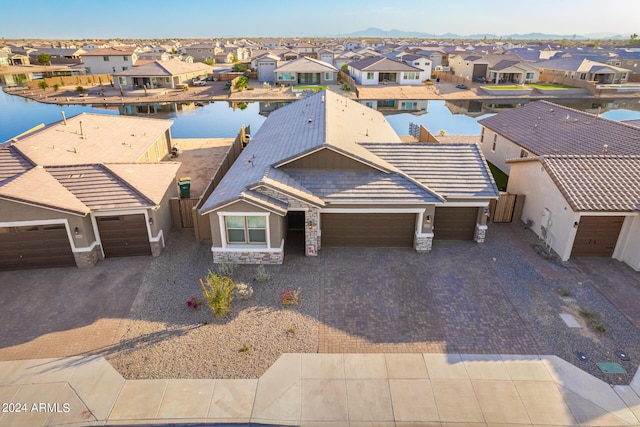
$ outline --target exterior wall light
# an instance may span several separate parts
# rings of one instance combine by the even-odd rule
[[[429,215],[427,215],[425,220],[425,224],[430,225],[431,223],[431,216]]]
[[[153,225],[153,221],[154,222],[152,217],[150,217],[149,220],[149,224],[152,225]]]
[[[79,235],[79,229],[80,228],[76,227],[74,229],[74,235]]]

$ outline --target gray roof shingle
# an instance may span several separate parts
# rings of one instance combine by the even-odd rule
[[[499,134],[536,155],[562,154],[575,155],[587,155],[602,154],[607,144],[606,153],[610,154],[635,155],[640,154],[640,128],[627,124],[607,119],[545,101],[538,101],[515,109],[500,113],[490,117],[478,120],[481,125]]]

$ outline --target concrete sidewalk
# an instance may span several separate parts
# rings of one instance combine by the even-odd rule
[[[555,356],[421,354],[285,354],[259,379],[222,380],[125,380],[100,356],[0,362],[0,426],[91,425],[198,423],[240,423],[313,426],[440,426],[444,425],[603,426],[640,425],[640,375],[636,375],[631,385],[612,387]]]

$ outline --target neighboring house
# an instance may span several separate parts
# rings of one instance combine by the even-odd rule
[[[324,62],[308,57],[301,57],[278,66],[274,71],[276,83],[291,84],[307,84],[316,85],[337,84],[337,78],[338,70],[333,66]]]
[[[188,46],[184,46],[180,48],[181,52],[194,58],[194,61],[201,62],[208,59],[213,60],[215,55],[216,45],[211,43],[198,43]]]
[[[199,214],[208,216],[211,225],[213,262],[260,263],[283,263],[285,239],[301,242],[293,250],[315,257],[321,248],[347,246],[412,247],[419,252],[431,251],[433,240],[467,240],[484,241],[487,228],[485,210],[498,193],[478,146],[473,144],[449,144],[403,143],[382,114],[332,92],[325,91],[272,112],[199,210]]]
[[[489,67],[489,73],[488,77],[490,81],[498,84],[502,83],[521,84],[538,82],[540,71],[536,68],[522,61],[503,60]]]
[[[479,120],[481,127],[481,146],[485,159],[507,174],[510,174],[510,165],[506,160],[531,156],[550,155],[589,155],[604,154],[627,155],[640,155],[640,128],[555,104],[545,101],[537,101],[518,108],[507,111]]]
[[[82,55],[82,60],[84,68],[86,68],[88,74],[110,74],[126,70],[131,68],[135,65],[138,58],[136,53],[135,48],[100,48],[88,51]]]
[[[317,59],[318,56],[317,51],[318,50],[317,46],[304,42],[300,42],[302,43],[297,43],[294,48],[295,51],[299,53],[300,56],[308,57],[310,58]]]
[[[9,66],[9,55],[11,54],[10,50],[9,52],[0,49],[0,66]]]
[[[564,260],[577,257],[612,257],[628,264],[636,271],[640,271],[640,155],[548,155],[510,161],[511,171],[508,187],[510,193],[526,195],[521,219],[527,223],[534,232]]]
[[[148,51],[150,52],[142,52],[138,53],[138,62],[143,61],[165,61],[171,58],[171,55],[166,52]]]
[[[149,89],[160,88],[175,88],[179,84],[188,83],[194,78],[205,76],[212,71],[211,66],[203,63],[189,63],[174,59],[164,61],[156,61],[113,74],[114,82],[114,86],[126,89],[131,89],[144,86]]]
[[[169,199],[177,196],[176,174],[180,164],[171,162],[159,162],[167,157],[171,146],[170,120],[165,120],[83,113],[13,140],[0,146],[0,270],[70,266],[89,267],[102,258],[139,255],[159,255],[172,225]]]
[[[275,76],[275,71],[281,61],[280,62],[280,57],[270,53],[266,53],[255,59],[255,65],[254,69],[256,70],[257,74],[258,81],[263,82],[274,82],[276,77]]]
[[[359,102],[364,105],[375,110],[384,110],[385,114],[400,113],[405,113],[408,111],[415,115],[424,114],[427,112],[428,100],[416,100],[394,99],[385,100],[379,99],[377,100],[360,100]]]
[[[334,59],[335,55],[334,51],[327,49],[322,49],[317,52],[318,56],[318,59],[323,62],[325,62],[331,65],[334,65]]]
[[[600,84],[619,84],[627,82],[630,71],[627,69],[594,61],[580,57],[574,56],[543,61],[533,64],[537,68],[546,76],[553,76],[571,78],[579,80],[591,81],[595,81]]]
[[[296,52],[289,49],[275,49],[271,50],[256,50],[252,51],[251,56],[250,68],[257,70],[257,60],[265,55],[269,54],[278,57],[279,60],[284,61],[288,61],[297,59],[301,56]]]
[[[25,54],[15,53],[11,53],[8,57],[9,65],[18,66],[26,65],[30,65],[31,64],[29,56]]]
[[[88,52],[83,49],[63,48],[43,48],[33,52],[30,55],[30,59],[32,63],[39,63],[37,57],[41,54],[46,54],[50,56],[50,65],[63,64],[80,64],[82,61],[82,55]]]
[[[416,85],[429,78],[425,75],[425,71],[421,69],[402,62],[392,60],[385,57],[374,57],[348,63],[349,74],[359,85],[374,85],[392,83],[396,83],[402,85]]]

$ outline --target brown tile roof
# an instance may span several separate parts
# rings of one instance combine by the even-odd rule
[[[370,58],[367,58],[352,62],[348,64],[351,67],[358,70],[371,72],[380,71],[385,72],[422,71],[421,69],[402,62],[397,61],[384,57],[374,57]]]
[[[499,134],[536,155],[562,154],[577,155],[589,155],[602,154],[606,145],[606,154],[625,154],[636,155],[640,154],[640,128],[555,104],[545,101],[539,101],[486,118],[479,120],[481,125]]]
[[[0,182],[26,172],[35,166],[16,149],[10,145],[0,146]]]
[[[56,209],[84,216],[90,212],[90,208],[69,191],[55,178],[43,168],[38,166],[26,172],[0,187],[0,197],[8,199],[44,207]]]
[[[121,55],[123,56],[127,55],[131,55],[135,52],[136,48],[127,47],[119,48],[113,47],[115,48],[99,48],[87,51],[81,55],[84,56],[117,56]]]
[[[112,173],[122,179],[156,205],[160,204],[170,185],[176,185],[176,174],[181,165],[179,162],[164,162],[160,163],[146,163],[124,164],[104,164],[103,167]]]
[[[640,156],[593,155],[591,156],[544,156],[540,161],[574,211],[610,211],[625,212],[637,210],[640,206]]]
[[[212,67],[206,64],[200,62],[190,63],[175,59],[171,59],[166,61],[154,61],[119,72],[112,74],[115,76],[177,76],[183,74],[198,72],[205,73],[212,71]]]

